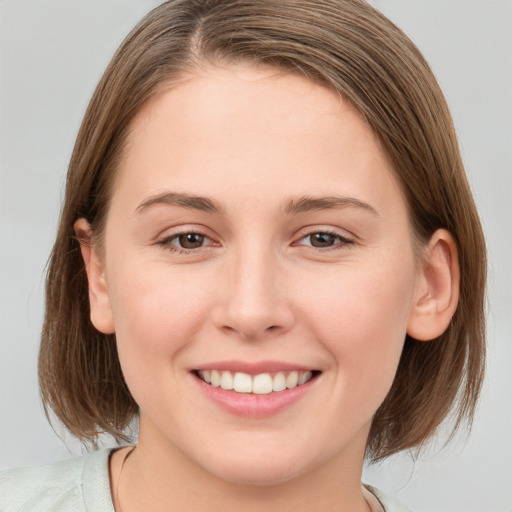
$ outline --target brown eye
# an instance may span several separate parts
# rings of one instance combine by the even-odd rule
[[[316,233],[309,235],[310,241],[311,246],[320,248],[329,247],[333,246],[340,238],[339,236],[328,233],[324,233],[320,232],[321,233]]]
[[[184,234],[178,235],[177,240],[179,246],[185,249],[194,249],[202,247],[204,243],[205,236],[198,233],[188,233]]]

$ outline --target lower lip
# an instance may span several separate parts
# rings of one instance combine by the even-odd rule
[[[214,387],[206,383],[196,376],[192,375],[194,379],[198,384],[202,392],[213,402],[228,412],[235,415],[252,418],[262,418],[274,415],[290,407],[297,402],[308,393],[315,384],[320,375],[313,377],[310,381],[295,388],[266,394],[240,393],[230,390],[225,390],[219,387]]]

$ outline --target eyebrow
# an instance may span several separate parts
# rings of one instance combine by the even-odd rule
[[[167,192],[147,197],[136,209],[134,213],[139,214],[156,205],[163,205],[176,206],[184,208],[197,210],[221,215],[225,214],[225,209],[219,204],[209,198],[182,193],[174,192]],[[285,205],[284,212],[288,214],[297,214],[311,211],[327,209],[336,209],[350,207],[354,207],[365,210],[379,217],[378,212],[370,205],[356,198],[336,196],[325,196],[319,197],[303,196],[296,199],[290,199]]]
[[[152,196],[146,199],[136,208],[135,213],[139,214],[156,205],[164,205],[175,206],[202,211],[210,213],[221,214],[225,213],[224,209],[219,204],[208,198],[190,195],[189,194],[172,192],[166,192],[164,193]]]
[[[350,207],[354,207],[365,210],[379,217],[377,210],[367,203],[355,198],[349,197],[332,196],[320,197],[303,196],[303,197],[297,199],[293,199],[287,202],[285,206],[284,211],[289,214],[295,214],[318,210],[329,209],[334,209]]]

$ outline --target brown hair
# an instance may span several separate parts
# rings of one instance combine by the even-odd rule
[[[94,94],[78,135],[67,176],[66,193],[57,238],[52,252],[47,276],[46,309],[39,360],[40,387],[46,412],[51,408],[77,438],[93,441],[100,432],[108,432],[118,438],[139,409],[126,387],[118,360],[115,336],[98,333],[90,323],[86,274],[72,224],[80,217],[88,219],[95,234],[101,234],[117,163],[122,153],[131,120],[150,97],[204,63],[249,61],[268,64],[303,75],[340,93],[359,110],[381,141],[392,162],[407,201],[415,238],[425,243],[438,227],[448,229],[456,239],[460,268],[460,302],[447,332],[427,344],[407,338],[393,387],[375,415],[368,442],[368,455],[375,460],[404,449],[422,446],[453,409],[456,429],[466,419],[470,425],[482,382],[485,350],[484,295],[486,272],[485,246],[480,223],[466,178],[448,108],[430,68],[412,42],[385,17],[362,0],[170,0],[150,12],[127,37],[111,61]]]

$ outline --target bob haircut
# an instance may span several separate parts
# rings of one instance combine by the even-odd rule
[[[421,448],[453,410],[452,435],[461,424],[471,424],[484,373],[486,252],[481,226],[464,170],[453,125],[444,97],[431,70],[414,44],[391,22],[363,0],[170,0],[153,9],[129,34],[110,62],[91,100],[77,138],[68,171],[65,196],[57,238],[50,257],[46,287],[46,308],[39,359],[39,378],[46,415],[53,411],[75,437],[94,443],[100,433],[107,432],[119,440],[128,438],[124,431],[139,410],[126,385],[118,360],[115,335],[105,335],[95,330],[89,318],[87,277],[73,226],[81,216],[91,224],[94,243],[100,243],[117,167],[130,134],[130,123],[146,101],[164,89],[170,89],[202,66],[243,62],[268,65],[303,76],[334,91],[355,106],[378,137],[392,163],[407,203],[414,238],[421,261],[421,249],[438,227],[448,230],[456,240],[460,269],[460,300],[455,314],[445,334],[427,343],[407,337],[392,389],[374,416],[366,452],[370,460],[378,460],[404,449]]]

